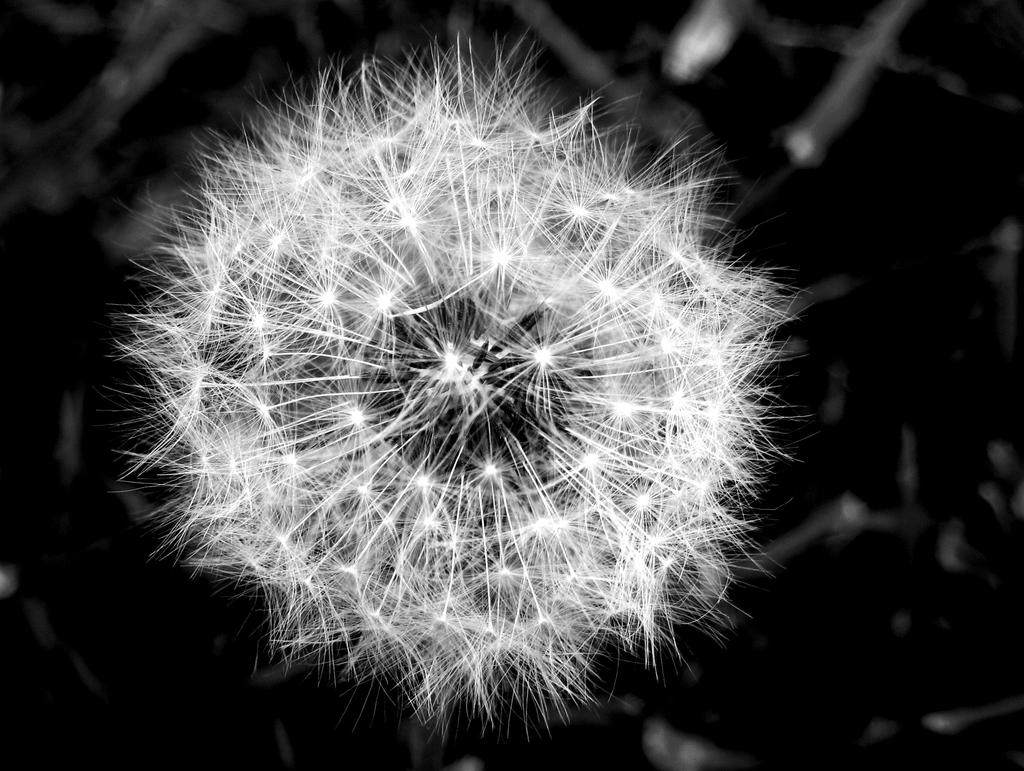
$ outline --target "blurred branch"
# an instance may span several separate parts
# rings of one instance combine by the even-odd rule
[[[481,759],[474,756],[466,756],[445,767],[445,771],[485,771],[484,763]]]
[[[57,35],[67,37],[95,34],[101,31],[105,25],[103,18],[95,9],[86,4],[73,5],[52,0],[23,0],[17,4],[17,10],[30,19]]]
[[[850,41],[850,53],[838,66],[829,83],[800,118],[784,130],[783,142],[794,165],[805,167],[819,165],[833,143],[861,113],[875,80],[877,73],[912,16],[925,0],[886,0],[871,16],[866,24]]]
[[[444,748],[444,734],[438,725],[430,725],[423,722],[417,717],[413,716],[403,722],[400,731],[408,748],[410,757],[411,771],[438,771],[443,768]]]
[[[263,689],[272,689],[294,680],[305,676],[313,670],[313,664],[303,661],[294,662],[287,660],[281,660],[256,670],[250,677],[250,683],[254,688]]]
[[[813,510],[804,520],[763,547],[759,553],[751,556],[749,563],[738,566],[739,570],[760,573],[772,573],[829,536],[840,535],[851,536],[863,529],[870,515],[867,505],[851,494],[846,493]]]
[[[572,76],[587,87],[596,89],[610,85],[615,79],[615,73],[600,55],[589,49],[581,39],[541,0],[511,0],[510,5],[518,17],[536,32],[545,43],[557,56]]]
[[[1018,59],[1024,59],[1024,11],[1019,0],[980,0],[980,2],[964,4],[966,20],[970,23],[981,23],[986,27],[990,40],[1000,49]]]
[[[824,544],[830,548],[840,548],[864,532],[899,533],[907,541],[914,541],[927,524],[928,516],[918,504],[909,504],[893,509],[871,510],[868,505],[849,491],[816,508],[804,519],[792,528],[771,541],[735,567],[738,574],[773,574],[816,546]]]
[[[836,273],[821,280],[794,294],[791,299],[786,310],[787,318],[797,318],[811,308],[846,298],[852,293],[867,283],[867,279],[843,273]]]
[[[1024,694],[1019,694],[983,705],[930,713],[922,717],[921,722],[924,727],[931,732],[946,735],[952,735],[960,733],[979,723],[1020,713],[1024,713]]]
[[[754,9],[754,0],[698,0],[688,11],[673,29],[663,55],[663,72],[668,80],[678,83],[694,83],[726,56],[747,23]]]
[[[18,590],[19,584],[19,569],[17,565],[9,563],[0,562],[0,600],[7,599],[15,595]]]
[[[42,598],[25,596],[21,598],[21,607],[30,632],[37,646],[40,650],[53,655],[55,661],[60,661],[62,656],[70,666],[81,686],[100,702],[109,703],[109,696],[102,682],[91,669],[77,650],[61,638],[53,623],[49,607]]]
[[[314,5],[310,2],[297,2],[290,9],[296,33],[297,38],[306,50],[310,63],[315,62],[322,58],[326,51],[326,43],[320,30]]]
[[[980,93],[972,89],[965,79],[957,73],[935,65],[925,58],[916,56],[897,50],[893,47],[883,53],[878,62],[880,68],[901,74],[927,77],[938,87],[956,96],[985,105],[994,109],[1014,114],[1024,111],[1024,103],[1014,95],[1005,93]],[[833,52],[844,57],[854,56],[856,52],[852,40],[857,32],[844,27],[808,27],[789,20],[775,19],[764,21],[761,31],[767,41],[775,45],[787,48],[805,48]]]
[[[273,720],[273,730],[274,740],[281,768],[287,769],[291,769],[295,768],[295,755],[294,746],[286,727],[281,719],[278,717]]]
[[[557,16],[543,0],[506,0],[523,23],[530,27],[563,64],[572,77],[588,89],[602,91],[611,98],[613,108],[619,113],[628,115],[629,109],[635,110],[638,122],[662,142],[672,144],[684,136],[696,141],[710,137],[709,133],[695,108],[665,93],[658,94],[656,98],[644,93],[644,87],[650,90],[653,84],[635,79],[620,79],[604,57],[590,49],[562,19]]]
[[[242,21],[234,7],[224,3],[183,3],[146,2],[134,8],[134,15],[129,19],[116,55],[98,75],[67,108],[44,125],[31,127],[31,144],[18,149],[17,159],[0,184],[0,222],[29,200],[48,209],[60,208],[81,191],[82,181],[75,178],[97,146],[115,133],[122,118],[163,80],[171,65],[183,54],[213,33],[234,30]]]
[[[642,742],[645,755],[652,766],[659,771],[740,771],[761,766],[761,761],[753,755],[721,747],[706,737],[690,732],[685,732],[674,727],[663,717],[657,716],[647,719],[643,729]]]

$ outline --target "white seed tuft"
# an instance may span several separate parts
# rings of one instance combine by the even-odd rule
[[[707,617],[728,571],[727,555],[744,531],[739,505],[766,451],[760,378],[773,357],[774,290],[766,280],[728,264],[704,243],[700,170],[673,161],[668,169],[638,171],[628,148],[594,127],[591,105],[553,116],[522,73],[501,62],[486,71],[456,54],[436,54],[431,61],[394,68],[370,62],[350,81],[324,76],[316,98],[270,120],[249,144],[227,148],[209,162],[197,210],[178,223],[150,305],[132,317],[128,352],[151,373],[154,436],[145,461],[177,475],[182,492],[161,512],[195,563],[260,587],[270,599],[276,639],[290,656],[315,653],[358,677],[384,677],[400,683],[421,713],[435,716],[460,703],[494,721],[510,706],[565,704],[590,698],[593,662],[612,644],[652,660],[657,647],[671,644],[671,625]]]

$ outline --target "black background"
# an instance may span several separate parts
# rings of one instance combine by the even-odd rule
[[[1014,0],[622,2],[600,10],[587,1],[488,0],[427,3],[344,0],[115,0],[77,4],[55,0],[9,0],[0,11],[0,234],[3,274],[2,517],[0,531],[0,766],[100,763],[102,767],[431,768],[478,769],[1024,768],[1024,462],[1022,457],[1020,261],[1024,226],[1024,11]],[[777,433],[790,458],[777,464],[760,501],[762,557],[739,568],[730,625],[716,634],[679,629],[685,661],[652,673],[625,662],[606,666],[607,699],[524,735],[517,725],[498,732],[462,723],[442,742],[428,738],[381,689],[336,684],[281,665],[263,643],[260,605],[154,555],[157,536],[135,523],[153,502],[126,480],[116,389],[132,375],[112,354],[110,316],[131,298],[132,263],[156,238],[155,210],[183,203],[194,173],[189,160],[213,130],[235,136],[259,102],[330,63],[348,66],[370,52],[393,57],[459,34],[485,53],[497,38],[534,43],[545,82],[568,105],[596,87],[606,98],[605,123],[633,123],[647,148],[685,133],[699,148],[720,152],[730,179],[718,203],[740,237],[735,251],[744,261],[771,269],[793,292],[777,391],[786,408]],[[710,18],[729,33],[719,53],[681,75],[662,66],[679,39],[708,40]],[[790,140],[809,125],[821,151],[808,160]]]

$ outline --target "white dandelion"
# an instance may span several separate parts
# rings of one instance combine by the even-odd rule
[[[458,704],[492,721],[508,707],[576,703],[591,698],[594,663],[608,651],[629,650],[651,662],[671,642],[673,624],[697,621],[714,608],[744,526],[740,504],[765,455],[763,374],[773,358],[774,292],[766,280],[730,265],[705,241],[702,208],[708,179],[677,160],[639,170],[627,146],[594,126],[592,105],[549,115],[528,77],[501,61],[484,71],[457,54],[439,54],[395,68],[371,61],[347,82],[335,74],[323,77],[316,98],[278,113],[245,143],[227,147],[209,159],[195,207],[177,220],[167,251],[154,264],[156,289],[145,308],[132,315],[125,348],[149,373],[150,442],[144,461],[173,475],[174,497],[159,513],[193,563],[262,589],[269,601],[275,641],[291,657],[315,655],[347,676],[395,681],[423,716],[438,716]]]

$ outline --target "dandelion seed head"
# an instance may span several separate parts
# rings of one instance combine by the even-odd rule
[[[178,222],[150,304],[133,316],[124,347],[150,375],[148,461],[178,478],[178,495],[159,512],[193,563],[252,584],[268,597],[275,638],[289,656],[313,655],[345,677],[390,679],[423,715],[441,715],[461,705],[493,721],[516,709],[582,703],[593,695],[594,661],[617,648],[653,661],[655,650],[671,646],[673,625],[709,617],[728,573],[728,554],[743,533],[742,493],[756,482],[765,453],[763,372],[773,358],[774,288],[764,278],[726,262],[704,238],[701,170],[677,160],[661,171],[634,162],[630,149],[596,127],[592,105],[553,114],[523,71],[502,62],[484,68],[457,54],[436,54],[398,68],[370,61],[349,81],[327,74],[315,97],[265,121],[247,146],[228,147],[208,161],[196,212]]]

